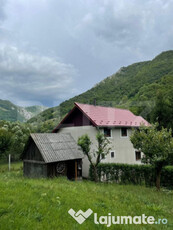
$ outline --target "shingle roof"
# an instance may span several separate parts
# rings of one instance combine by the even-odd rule
[[[124,127],[138,127],[142,124],[146,126],[148,126],[150,125],[145,119],[140,116],[138,116],[134,115],[131,111],[124,109],[115,108],[109,107],[97,106],[85,104],[75,103],[75,106],[81,110],[92,122],[95,126],[102,126]]]
[[[71,135],[72,134],[65,133],[67,134],[51,133],[45,133],[39,134],[33,133],[32,135],[31,133],[31,137],[40,151],[41,154],[43,158],[46,163],[61,161],[71,160],[75,159],[79,159],[83,158],[83,154],[79,147]]]

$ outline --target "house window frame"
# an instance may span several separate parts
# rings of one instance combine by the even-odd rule
[[[135,159],[137,161],[141,161],[142,157],[142,154],[140,150],[135,150]],[[140,153],[140,157],[141,158],[137,159],[136,155],[137,156],[136,154],[139,153]]]
[[[103,133],[106,138],[112,138],[112,128],[110,127],[111,128],[107,127],[104,127],[103,129]],[[104,128],[105,129],[109,129],[110,131],[110,136],[105,136]]]
[[[116,151],[114,150],[110,150],[110,159],[116,159]],[[112,157],[112,153],[111,155],[112,151],[114,153],[114,157]]]
[[[128,127],[122,127],[120,129],[120,137],[123,138],[128,138],[129,134],[128,131]],[[125,128],[127,131],[127,135],[126,136],[122,136],[122,129]]]

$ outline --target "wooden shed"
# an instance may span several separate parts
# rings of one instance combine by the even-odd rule
[[[31,177],[53,177],[62,175],[67,177],[69,179],[76,180],[82,177],[82,162],[83,154],[81,150],[71,135],[72,134],[44,133],[42,134],[31,134],[23,152],[22,156],[23,162],[23,170],[24,176]]]

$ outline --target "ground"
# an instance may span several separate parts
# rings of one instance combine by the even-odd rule
[[[154,188],[147,188],[142,186],[96,183],[88,181],[76,182],[69,181],[65,178],[43,179],[32,179],[24,178],[22,174],[22,166],[20,162],[16,164],[12,165],[12,171],[8,173],[8,169],[7,165],[0,165],[0,230],[19,230],[17,229],[34,230],[50,230],[78,230],[107,229],[173,229],[173,191],[162,189],[161,192],[157,192]],[[79,225],[68,213],[69,208],[73,208],[76,212],[81,208],[84,212],[89,208],[93,210],[94,213],[98,213],[98,216],[106,216],[110,213],[115,216],[138,216],[144,214],[148,216],[154,216],[155,219],[162,218],[167,218],[169,222],[165,225],[120,225],[112,226],[108,228],[104,225],[98,224],[97,226],[93,221],[93,213],[83,224]]]

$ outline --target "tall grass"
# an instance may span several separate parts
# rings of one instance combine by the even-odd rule
[[[98,225],[94,224],[92,215],[80,226],[68,213],[68,209],[73,208],[76,212],[80,209],[86,211],[89,207],[99,216],[107,215],[110,213],[115,216],[134,216],[143,214],[157,218],[168,218],[168,224],[164,225],[136,225],[119,225],[110,227],[109,229],[173,229],[173,192],[165,190],[158,192],[153,188],[147,188],[142,186],[122,185],[100,183],[96,184],[93,182],[88,181],[76,182],[69,181],[65,178],[43,179],[31,179],[23,177],[20,163],[12,165],[12,171],[8,172],[8,166],[0,165],[0,230],[23,230],[44,230],[73,230],[84,229],[88,230],[97,229],[107,229],[106,225]]]

